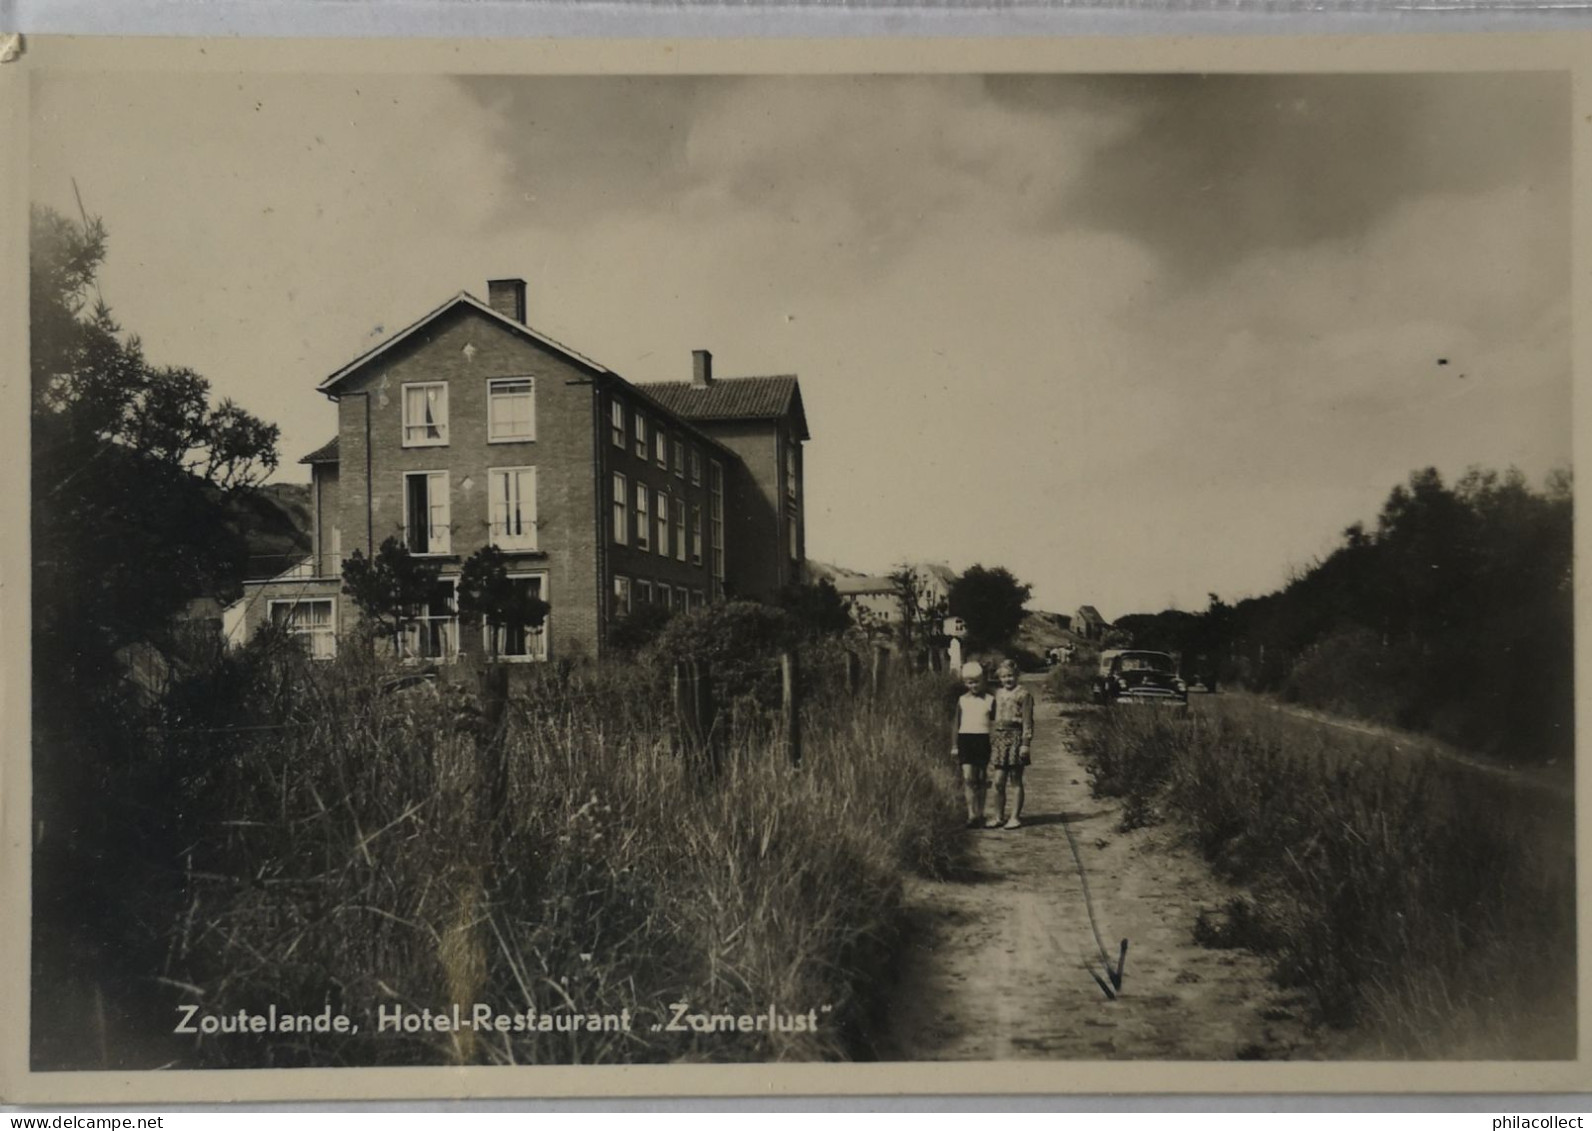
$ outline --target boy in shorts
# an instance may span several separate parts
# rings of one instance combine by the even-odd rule
[[[983,666],[976,662],[968,662],[960,669],[966,692],[958,699],[952,753],[959,763],[967,812],[967,828],[992,827],[998,822],[985,820],[984,814],[987,789],[987,771],[991,754],[990,737],[995,708],[995,697],[986,690]]]

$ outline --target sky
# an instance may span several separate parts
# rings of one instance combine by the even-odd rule
[[[1416,468],[1518,467],[1534,480],[1570,462],[1570,85],[1563,75],[569,77],[120,73],[36,76],[30,154],[34,200],[75,216],[72,181],[111,233],[100,293],[155,362],[194,367],[223,395],[282,427],[283,481],[308,481],[297,459],[334,434],[335,410],[314,385],[361,352],[462,289],[484,298],[487,278],[524,276],[532,326],[635,381],[686,379],[694,348],[712,349],[718,375],[798,373],[812,435],[805,465],[809,557],[875,573],[907,559],[1004,566],[1033,587],[1031,606],[1069,612],[1085,602],[1114,617],[1266,593],[1331,551],[1349,523],[1372,521],[1391,488]]]

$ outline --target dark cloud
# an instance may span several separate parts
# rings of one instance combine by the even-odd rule
[[[742,80],[731,77],[658,76],[568,77],[480,76],[457,79],[463,88],[492,113],[497,144],[510,163],[512,194],[500,203],[504,216],[561,222],[573,215],[643,206],[666,208],[670,197],[695,183],[686,152],[692,126],[708,102],[723,97]]]
[[[1127,109],[1131,126],[1093,153],[1082,178],[1057,198],[1047,223],[1061,227],[1085,225],[1127,233],[1147,243],[1183,276],[1207,276],[1261,249],[1356,238],[1401,205],[1426,195],[1476,193],[1511,184],[1540,188],[1543,207],[1567,208],[1570,152],[1569,77],[1554,73],[1416,75],[991,77],[985,81],[990,96],[1022,113]]]
[[[496,141],[510,166],[497,212],[503,220],[566,224],[630,209],[668,216],[698,187],[727,204],[784,218],[800,215],[805,203],[831,195],[845,201],[850,238],[889,248],[910,245],[925,220],[974,212],[1002,216],[1009,226],[1054,231],[1089,229],[1125,234],[1146,246],[1185,284],[1208,278],[1259,252],[1358,239],[1406,204],[1439,194],[1468,195],[1512,185],[1540,190],[1540,206],[1568,215],[1570,79],[1559,73],[1419,75],[886,76],[740,77],[483,77],[458,80],[490,112]]]

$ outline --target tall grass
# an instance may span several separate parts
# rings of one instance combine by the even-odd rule
[[[188,908],[172,931],[168,982],[189,987],[173,997],[217,1013],[277,1005],[306,1012],[328,1002],[363,1026],[359,1034],[220,1038],[198,1043],[189,1057],[195,1065],[641,1062],[842,1058],[861,1052],[896,941],[903,875],[947,868],[958,823],[934,688],[904,675],[877,701],[848,698],[820,655],[809,658],[803,765],[792,768],[772,740],[746,740],[714,767],[676,751],[662,693],[650,672],[624,668],[548,671],[515,685],[498,733],[468,678],[437,690],[383,695],[373,662],[351,656],[301,671],[291,691],[303,705],[293,731],[219,745],[203,801],[202,834],[189,855]],[[380,1006],[438,1010],[481,1002],[506,1012],[632,1014],[629,1032],[374,1033]],[[657,1030],[679,1001],[713,1014],[818,1013],[817,1031],[685,1033]],[[500,750],[507,780],[493,788]]]
[[[1224,703],[1179,717],[1148,709],[1105,712],[1084,729],[1083,752],[1095,793],[1124,798],[1125,824],[1170,820],[1183,828],[1220,873],[1253,889],[1253,901],[1236,900],[1221,924],[1201,921],[1206,939],[1270,953],[1280,982],[1308,988],[1323,1022],[1362,1029],[1368,1050],[1379,1055],[1426,1057],[1557,1058],[1575,1054],[1575,930],[1573,824],[1568,800],[1525,789],[1474,769],[1424,756],[1407,757],[1388,739],[1331,731],[1250,705]]]

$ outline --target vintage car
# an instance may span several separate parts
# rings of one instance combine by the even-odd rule
[[[1178,676],[1176,660],[1168,653],[1140,650],[1111,650],[1101,653],[1099,670],[1093,682],[1091,697],[1094,702],[1104,705],[1119,703],[1159,703],[1186,707],[1188,699],[1187,684]]]

